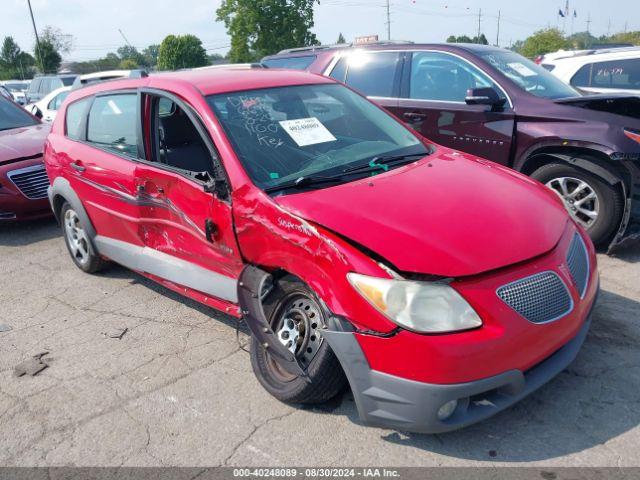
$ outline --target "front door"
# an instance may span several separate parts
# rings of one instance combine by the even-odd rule
[[[466,152],[504,164],[509,163],[514,126],[514,115],[508,101],[500,111],[492,111],[490,107],[479,105],[468,105],[464,102],[469,88],[493,87],[499,95],[506,98],[501,88],[487,75],[474,65],[460,57],[443,52],[426,51],[412,53],[405,64],[403,75],[401,97],[398,102],[397,116],[427,138],[439,144]]]
[[[148,161],[138,163],[136,180],[140,212],[140,238],[145,246],[146,268],[147,272],[174,283],[229,302],[237,303],[237,279],[243,267],[233,228],[231,207],[224,177],[215,148],[194,111],[182,101],[164,94],[146,92],[143,101],[145,112],[145,144],[149,152]]]

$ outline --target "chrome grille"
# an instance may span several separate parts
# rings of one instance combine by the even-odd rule
[[[586,247],[582,238],[577,232],[576,232],[567,253],[567,264],[572,278],[580,295],[581,298],[584,297],[588,283],[589,271],[589,260]]]
[[[40,164],[8,172],[7,176],[26,197],[33,200],[42,199],[47,197],[47,189],[49,185],[49,182],[44,165]]]
[[[573,302],[566,286],[560,277],[555,272],[547,271],[511,283],[499,288],[496,293],[504,302],[526,319],[534,323],[544,323],[556,320],[569,313],[573,307]]]

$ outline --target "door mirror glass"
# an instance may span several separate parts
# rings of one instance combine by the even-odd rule
[[[503,106],[506,100],[500,97],[494,88],[490,87],[484,87],[482,88],[476,88],[468,89],[465,101],[466,105],[487,105],[493,107],[499,107]]]

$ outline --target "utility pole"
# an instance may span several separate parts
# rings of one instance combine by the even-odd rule
[[[499,47],[499,43],[500,27],[500,22],[501,12],[499,9],[498,11],[497,26],[496,45],[498,47]]]
[[[125,42],[128,46],[133,48],[132,46],[125,35],[124,34],[121,29],[118,29],[119,32],[122,37],[125,41]]]
[[[587,23],[586,21],[587,27],[587,32],[589,35],[590,31],[590,26],[591,22],[590,15],[590,11],[588,14]]]
[[[44,64],[42,58],[40,46],[39,38],[34,18],[31,5],[29,0],[27,0],[28,5],[30,13],[32,23],[35,35],[36,41],[36,45],[37,55],[40,61],[40,65],[43,73],[46,73],[44,69]]]
[[[481,25],[481,17],[482,15],[481,8],[479,8],[478,19],[478,29],[477,38],[476,36],[477,43],[480,43]]]
[[[389,42],[391,39],[391,29],[390,24],[391,26],[390,13],[390,0],[386,0],[386,15],[387,19],[386,23],[387,27],[387,35]]]
[[[611,19],[609,16],[608,23],[607,32],[607,36],[610,36],[611,24]]]

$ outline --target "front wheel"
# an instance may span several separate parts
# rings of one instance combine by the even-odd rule
[[[583,170],[569,165],[558,163],[550,163],[534,171],[531,176],[552,189],[563,201],[568,211],[575,221],[585,228],[594,244],[601,246],[610,240],[615,234],[622,220],[624,205],[624,200],[620,191],[601,178]]]
[[[250,357],[253,370],[262,386],[275,397],[283,402],[309,404],[325,402],[341,392],[346,385],[346,378],[336,356],[322,337],[321,330],[325,324],[325,315],[314,293],[303,283],[292,277],[286,277],[281,279],[263,302],[265,315],[280,342],[294,354],[301,367],[307,371],[307,379],[288,373],[271,356],[256,339],[252,338]]]

